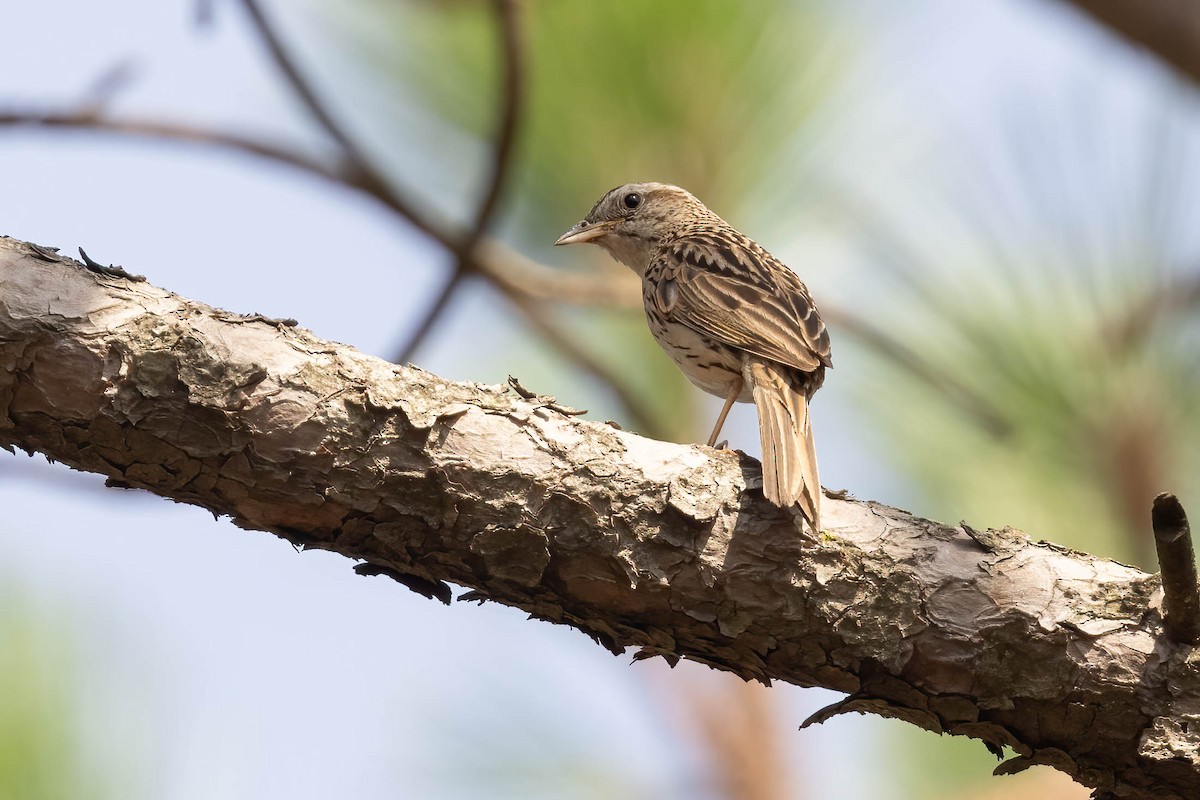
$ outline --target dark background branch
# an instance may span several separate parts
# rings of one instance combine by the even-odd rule
[[[455,262],[452,273],[428,307],[404,344],[400,347],[396,361],[406,363],[412,359],[431,333],[468,274],[479,271],[479,255],[475,252],[495,213],[509,173],[517,140],[517,129],[523,113],[524,85],[524,48],[519,0],[492,0],[496,12],[501,42],[503,83],[499,105],[497,126],[489,176],[486,182],[471,225],[454,248]]]
[[[1132,44],[1148,51],[1192,81],[1200,81],[1200,7],[1192,0],[1066,0],[1062,0],[1106,27]]]

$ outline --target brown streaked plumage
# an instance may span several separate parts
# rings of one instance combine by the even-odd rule
[[[797,506],[815,531],[819,531],[820,486],[807,403],[823,382],[825,369],[832,366],[828,333],[807,289],[794,272],[752,240],[736,230],[682,188],[660,183],[631,183],[605,193],[585,218],[556,241],[557,245],[593,242],[642,276],[644,306],[653,337],[695,385],[726,400],[708,443],[714,445],[733,401],[756,403],[763,457],[763,488],[766,498],[779,506]]]

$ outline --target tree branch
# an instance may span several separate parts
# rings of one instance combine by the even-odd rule
[[[630,269],[614,263],[612,267],[573,272],[547,266],[524,255],[495,239],[482,242],[478,250],[479,254],[478,270],[507,294],[520,294],[534,301],[544,301],[583,306],[630,309],[642,313],[643,307],[640,280]]]
[[[490,276],[479,268],[481,260],[476,251],[489,226],[506,183],[516,142],[518,124],[522,115],[524,96],[524,50],[520,12],[520,0],[493,0],[501,40],[504,79],[503,90],[500,94],[497,129],[494,139],[491,169],[472,222],[467,231],[454,246],[455,264],[452,272],[398,352],[397,363],[407,363],[423,345],[469,273],[482,271],[485,278]]]
[[[1200,7],[1192,0],[1063,0],[1136,46],[1141,46],[1194,82],[1200,81]]]
[[[576,341],[575,337],[552,317],[548,309],[518,292],[506,291],[505,295],[516,309],[520,311],[528,325],[539,334],[542,342],[553,343],[557,350],[580,370],[608,387],[629,416],[633,424],[644,430],[653,430],[660,427],[654,412],[647,404],[627,383],[616,369],[607,365],[597,358],[582,345]]]
[[[1176,497],[1168,493],[1162,493],[1154,498],[1151,519],[1164,593],[1165,628],[1169,637],[1175,641],[1194,645],[1200,642],[1200,594],[1198,590],[1197,569],[1190,528],[1184,509]]]
[[[758,464],[735,452],[649,441],[492,387],[450,382],[418,369],[397,366],[269,320],[228,314],[141,283],[95,274],[45,248],[0,238],[0,446],[17,447],[230,517],[238,525],[362,560],[360,571],[393,576],[426,595],[449,599],[448,582],[472,589],[459,599],[494,600],[581,630],[615,652],[637,646],[641,657],[689,658],[751,679],[828,687],[851,695],[817,718],[853,710],[899,718],[931,730],[975,737],[994,751],[1016,750],[999,772],[1047,763],[1102,791],[1129,798],[1200,797],[1200,676],[1191,647],[1175,645],[1164,635],[1158,579],[1133,568],[1031,540],[1019,533],[944,526],[877,503],[829,497],[821,542],[804,541],[797,517],[762,500]]]
[[[353,182],[349,170],[324,163],[295,148],[259,138],[236,133],[161,120],[129,118],[124,119],[104,117],[90,104],[75,110],[0,109],[0,128],[41,127],[52,129],[88,131],[95,134],[152,139],[213,147],[260,158],[268,162],[286,166],[328,182],[360,191],[367,191],[367,187]]]
[[[506,184],[517,139],[517,131],[524,107],[524,57],[525,51],[520,13],[522,0],[493,0],[502,47],[503,89],[500,93],[497,128],[494,138],[491,170],[471,226],[460,247],[463,254],[470,253],[483,236],[496,210],[498,202]]]
[[[453,241],[444,230],[444,226],[418,212],[417,207],[400,193],[389,179],[380,171],[322,99],[283,44],[282,39],[264,13],[258,0],[240,0],[254,30],[264,45],[270,58],[282,74],[287,84],[313,119],[338,146],[347,162],[348,183],[363,188],[380,199],[415,227],[445,246],[453,248]]]
[[[418,320],[397,351],[392,361],[403,364],[410,363],[433,330],[454,297],[465,277],[465,271],[457,267],[450,274]]]

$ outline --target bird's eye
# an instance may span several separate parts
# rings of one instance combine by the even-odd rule
[[[639,207],[642,201],[641,195],[637,193],[630,193],[625,195],[623,201],[625,206],[630,209],[635,209]]]

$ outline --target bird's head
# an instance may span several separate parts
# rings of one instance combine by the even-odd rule
[[[591,242],[600,245],[616,259],[642,274],[659,245],[690,223],[714,216],[699,200],[685,190],[673,185],[651,182],[626,184],[609,191],[596,203],[586,217],[557,239],[556,246]]]

